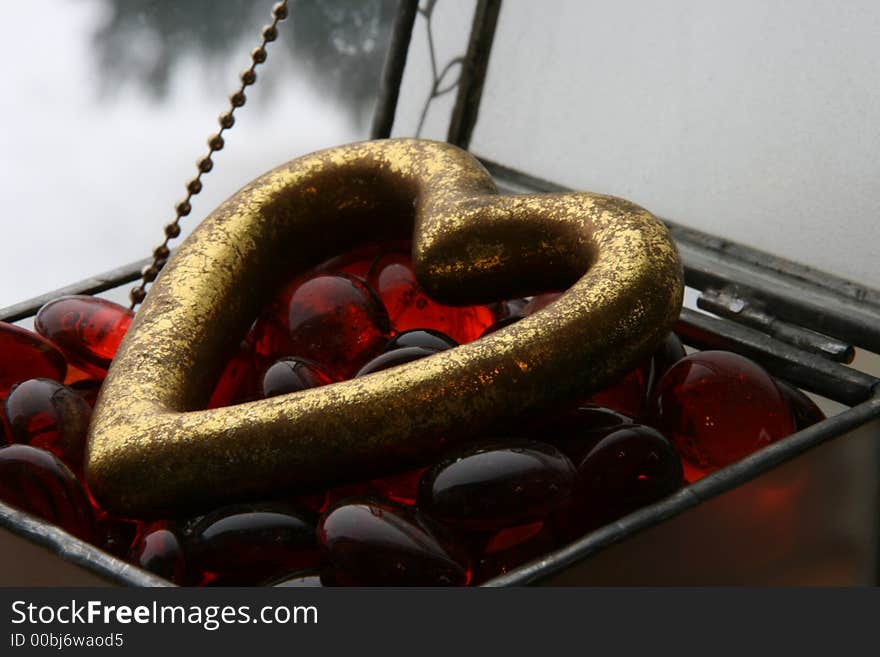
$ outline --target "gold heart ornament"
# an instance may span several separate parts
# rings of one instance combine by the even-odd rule
[[[588,394],[611,382],[652,350],[679,315],[683,293],[682,270],[677,252],[665,228],[652,214],[626,200],[592,193],[499,195],[490,175],[471,155],[447,143],[405,139],[359,143],[314,153],[276,168],[237,192],[197,227],[165,267],[139,311],[110,368],[91,424],[86,468],[89,487],[103,506],[121,514],[141,516],[195,509],[230,500],[269,495],[385,473],[401,465],[425,463],[459,437],[475,433],[500,418]],[[415,276],[429,296],[449,304],[484,303],[554,289],[569,289],[548,308],[474,342],[414,362],[328,386],[223,408],[202,410],[222,368],[259,311],[290,277],[366,241],[412,237]]]

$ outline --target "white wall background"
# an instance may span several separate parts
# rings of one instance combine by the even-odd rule
[[[576,188],[625,196],[664,216],[880,288],[880,3],[875,0],[752,0],[578,1],[535,2],[504,0],[479,121],[472,144],[474,152]],[[439,29],[466,33],[472,2],[442,1],[435,19]],[[425,90],[424,81],[408,69],[406,91]],[[434,116],[426,134],[444,138],[446,125]],[[412,129],[414,108],[410,101],[400,130]],[[422,31],[416,31],[414,54],[426,51]],[[462,51],[446,48],[446,59]]]

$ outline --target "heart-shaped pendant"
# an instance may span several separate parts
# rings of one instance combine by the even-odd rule
[[[452,436],[472,433],[502,417],[597,390],[646,354],[667,333],[680,311],[683,290],[681,262],[666,229],[649,212],[622,199],[593,194],[499,195],[489,174],[470,154],[448,144],[416,140],[384,140],[334,148],[297,159],[262,176],[222,204],[186,240],[158,278],[115,357],[96,407],[90,432],[86,471],[89,485],[102,506],[122,514],[141,516],[168,512],[381,473],[400,465],[427,461],[448,445]],[[556,302],[539,312],[479,340],[411,363],[324,387],[224,408],[201,411],[228,355],[264,303],[288,277],[357,244],[380,238],[402,238],[412,233],[414,270],[425,292],[445,303],[485,302],[571,286]]]

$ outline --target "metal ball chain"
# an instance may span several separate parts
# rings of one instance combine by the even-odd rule
[[[234,113],[236,109],[243,106],[246,101],[245,89],[256,82],[257,77],[255,68],[267,60],[266,45],[278,38],[277,24],[288,16],[288,0],[283,0],[272,7],[273,21],[262,29],[262,40],[259,46],[251,52],[251,66],[240,74],[241,86],[229,98],[231,108],[219,116],[220,131],[208,138],[208,154],[197,161],[198,174],[186,184],[186,197],[175,206],[175,219],[164,227],[165,239],[152,253],[153,262],[142,270],[140,283],[129,292],[132,310],[145,299],[147,285],[154,281],[170,256],[169,242],[181,235],[180,220],[191,213],[191,199],[203,189],[201,177],[213,169],[212,155],[224,147],[223,133],[232,128],[235,122]]]

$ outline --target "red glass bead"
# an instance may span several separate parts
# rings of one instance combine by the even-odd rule
[[[311,388],[327,385],[333,382],[331,378],[325,374],[314,364],[302,359],[294,358],[286,358],[276,362],[265,372],[262,382],[262,392],[264,397],[268,397],[295,392]]]
[[[151,523],[143,526],[135,539],[128,557],[129,561],[135,565],[180,585],[186,583],[187,567],[183,541],[176,531],[164,523]]]
[[[260,387],[259,378],[256,371],[253,352],[251,348],[246,342],[242,342],[224,370],[205,408],[212,409],[252,401],[260,397]]]
[[[11,387],[16,383],[32,378],[46,378],[63,381],[67,368],[67,363],[62,353],[50,342],[39,335],[8,323],[0,322],[0,400],[5,399]]]
[[[413,470],[391,475],[371,481],[371,485],[379,495],[384,498],[400,504],[410,506],[416,503],[420,478],[428,468],[422,467]]]
[[[734,353],[719,351],[707,351],[693,354],[679,361],[659,381],[653,400],[654,426],[671,439],[682,457],[704,471],[710,471],[730,464],[795,431],[795,427],[790,410],[774,381],[762,368],[748,359]]]
[[[678,454],[668,439],[652,428],[640,425],[631,425],[614,431],[599,442],[584,458],[578,466],[577,503],[585,505],[605,520],[616,518],[640,507],[666,497],[680,488],[683,482],[682,466]]]
[[[371,266],[375,259],[385,252],[393,251],[405,253],[411,251],[411,243],[404,241],[398,242],[387,242],[368,244],[357,248],[349,252],[326,261],[315,268],[315,273],[322,274],[349,274],[367,280]]]
[[[417,347],[403,347],[392,351],[388,351],[377,356],[369,361],[357,372],[356,377],[364,376],[376,372],[407,363],[436,354],[436,351]]]
[[[662,377],[673,365],[686,356],[686,351],[681,341],[675,333],[670,332],[661,342],[655,350],[651,357],[650,374],[650,380],[648,384],[649,396],[652,394],[657,384]]]
[[[141,525],[138,521],[118,517],[102,511],[94,505],[95,513],[95,544],[104,551],[120,558],[127,558]]]
[[[806,394],[782,380],[774,379],[777,386],[788,404],[791,411],[796,428],[798,431],[818,423],[827,418],[824,413]]]
[[[355,482],[299,495],[293,500],[295,504],[319,514],[324,513],[328,508],[345,500],[357,498],[370,495],[375,492],[373,488],[369,482]]]
[[[92,541],[94,532],[93,519],[90,506],[82,487],[73,474],[57,457],[47,451],[26,445],[15,444],[0,449],[0,497],[3,501],[55,524],[70,533],[86,541]]]
[[[559,541],[544,521],[506,529],[489,537],[482,546],[478,547],[474,559],[474,568],[473,583],[479,584],[495,577],[506,573],[559,547]]]
[[[81,470],[83,462],[91,409],[85,400],[68,387],[49,379],[30,379],[12,387],[5,404],[5,410],[13,438],[17,442],[31,445],[51,452],[76,472]]]
[[[320,556],[315,540],[315,523],[308,513],[292,505],[280,502],[232,505],[215,510],[198,521],[193,528],[190,555],[190,562],[199,583],[217,585],[256,585],[281,573],[314,567],[320,562]]]
[[[600,441],[610,433],[633,423],[631,418],[610,409],[593,404],[584,404],[544,423],[543,431],[545,440],[556,447],[571,459],[573,463],[577,463]]]
[[[592,396],[589,400],[599,406],[608,408],[635,419],[643,418],[647,409],[648,391],[651,369],[651,363],[649,358],[608,387]]]
[[[254,322],[244,341],[251,347],[258,363],[270,363],[275,360],[292,355],[292,345],[287,325],[287,303],[283,315],[283,320],[279,315],[283,314],[275,308],[265,312]]]
[[[414,329],[402,332],[395,336],[386,344],[385,349],[386,352],[404,348],[420,348],[432,351],[441,351],[459,346],[457,342],[443,333],[435,330],[421,328],[423,329]]]
[[[576,471],[569,459],[556,448],[546,444],[534,442],[519,442],[508,444],[492,444],[463,450],[452,454],[430,468],[422,477],[419,488],[418,505],[421,510],[444,525],[457,530],[474,531],[494,531],[543,519],[567,500],[575,485]]]
[[[460,343],[470,342],[480,337],[485,329],[496,320],[489,307],[479,305],[456,307],[441,305],[430,298],[420,289],[413,272],[409,255],[401,253],[387,253],[373,263],[368,280],[385,304],[393,327],[398,331],[425,328],[441,331]]]
[[[38,311],[34,323],[36,331],[56,344],[73,364],[99,378],[103,378],[133,318],[132,310],[99,297],[85,296],[64,296],[49,302]]]
[[[317,276],[299,286],[291,299],[289,311],[289,325],[293,356],[313,361],[334,378],[341,379],[351,375],[383,348],[390,334],[389,319],[384,307],[373,291],[361,280],[348,275]]]
[[[333,577],[340,585],[371,586],[465,586],[470,580],[469,562],[462,548],[456,546],[445,532],[417,511],[373,499],[362,499],[332,507],[322,518],[318,526],[318,537],[333,567]]]
[[[67,387],[84,399],[90,407],[94,407],[102,385],[104,381],[97,379],[82,379],[66,385]]]

